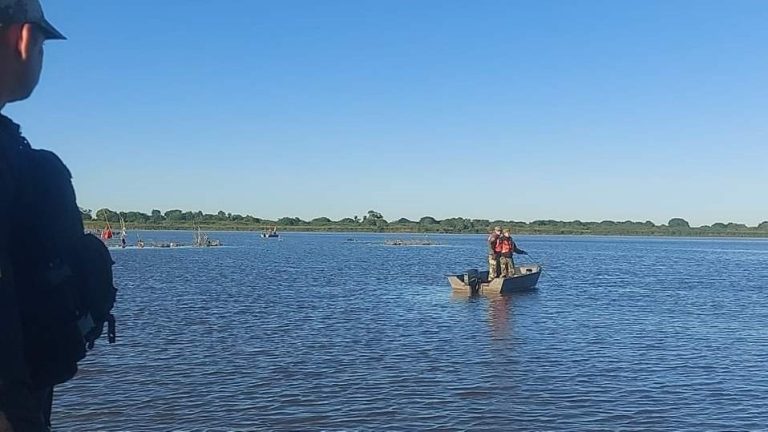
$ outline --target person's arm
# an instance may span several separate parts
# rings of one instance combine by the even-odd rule
[[[529,254],[525,251],[517,247],[517,245],[514,241],[513,243],[513,252],[519,254],[523,255],[527,255]]]

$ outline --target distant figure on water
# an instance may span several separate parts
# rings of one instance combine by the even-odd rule
[[[121,247],[124,248],[127,246],[127,232],[125,222],[121,215],[120,217],[121,228],[121,232],[120,239]]]
[[[111,227],[107,221],[107,225],[101,233],[101,239],[105,242],[113,238],[113,233]]]

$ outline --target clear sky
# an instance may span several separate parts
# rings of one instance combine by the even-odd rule
[[[89,208],[226,211],[264,217],[341,218],[377,209],[388,219],[459,216],[490,219],[633,220],[663,222],[681,216],[695,225],[732,221],[753,225],[768,218],[768,1],[704,1],[543,1],[351,0],[347,1],[167,0],[42,0],[48,17],[70,40],[47,43],[44,77],[32,99],[3,110],[21,124],[34,146],[55,150],[71,168],[81,206]]]

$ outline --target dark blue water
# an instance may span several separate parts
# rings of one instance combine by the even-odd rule
[[[382,245],[385,239],[408,236],[288,234],[278,241],[260,239],[255,233],[213,233],[228,246],[209,249],[130,249],[113,251],[119,295],[117,345],[101,342],[84,363],[77,378],[57,389],[53,423],[60,431],[283,430],[331,431],[570,430],[584,429],[753,430],[765,428],[768,409],[768,241],[577,237],[518,237],[518,244],[546,266],[537,291],[520,295],[472,298],[452,293],[443,274],[485,265],[484,236],[432,236],[441,246],[403,247]],[[145,239],[190,241],[191,233],[145,233]]]

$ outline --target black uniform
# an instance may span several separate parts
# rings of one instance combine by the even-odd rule
[[[68,372],[52,371],[51,364],[60,364],[63,357],[70,359],[81,358],[85,354],[66,347],[77,346],[52,341],[45,323],[47,308],[41,304],[57,304],[70,300],[57,297],[63,290],[47,293],[44,297],[35,287],[41,286],[41,276],[52,277],[54,257],[71,255],[69,248],[83,235],[83,226],[69,171],[56,155],[47,151],[30,149],[18,126],[5,116],[0,116],[0,271],[0,410],[17,431],[45,431],[50,423],[50,408],[53,384],[67,380]],[[58,335],[82,338],[76,321],[67,323]]]

